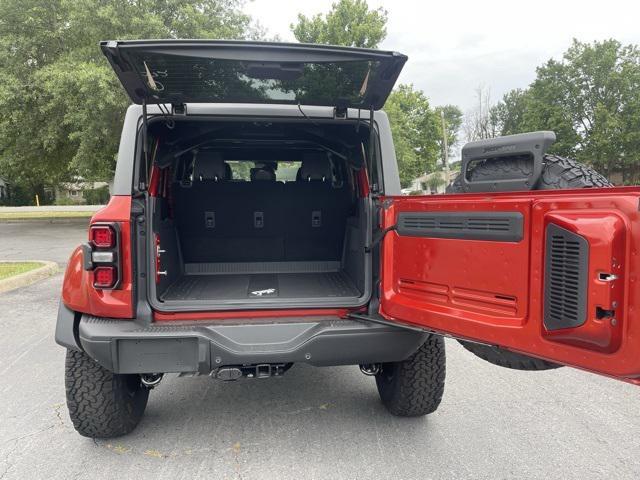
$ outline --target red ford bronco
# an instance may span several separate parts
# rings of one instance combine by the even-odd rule
[[[462,150],[461,174],[445,196],[402,196],[388,117],[381,109],[408,57],[393,52],[314,45],[223,41],[171,41],[105,41],[100,46],[132,101],[124,121],[111,202],[91,219],[87,241],[73,252],[66,270],[55,340],[66,349],[66,400],[75,429],[87,437],[110,437],[130,433],[142,417],[150,390],[168,373],[209,375],[220,380],[282,376],[296,361],[316,365],[359,365],[364,374],[374,376],[383,403],[393,415],[416,416],[434,412],[442,399],[445,377],[444,335],[458,338],[469,351],[495,364],[530,371],[569,365],[640,385],[640,323],[638,279],[640,275],[640,188],[611,188],[606,179],[576,162],[544,153],[555,139],[553,132],[538,132],[469,143]]]

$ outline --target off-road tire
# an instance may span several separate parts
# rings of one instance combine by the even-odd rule
[[[398,416],[409,417],[421,416],[435,412],[441,401],[444,391],[446,368],[445,346],[443,338],[437,335],[430,335],[424,344],[409,358],[400,362],[386,363],[382,364],[381,370],[376,376],[376,382],[379,394],[383,404],[391,414]]]
[[[115,374],[105,369],[83,352],[68,350],[65,367],[65,383],[67,404],[70,417],[75,428],[81,435],[92,438],[108,438],[122,436],[132,431],[137,425],[142,417],[148,400],[149,390],[141,384],[138,375]]]
[[[613,186],[606,178],[591,168],[574,160],[554,155],[545,155],[543,160],[544,164],[541,177],[534,189],[539,190],[568,189],[607,187]],[[460,341],[464,348],[490,363],[507,368],[532,371],[559,368],[561,365],[508,351],[502,348],[468,342]],[[508,178],[524,178],[531,172],[532,167],[531,162],[526,160],[505,158],[491,160],[479,163],[469,172],[468,176],[471,181],[488,180],[498,180]],[[463,193],[461,178],[459,176],[447,189],[448,193]]]

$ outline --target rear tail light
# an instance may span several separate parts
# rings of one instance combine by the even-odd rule
[[[94,269],[94,287],[98,288],[107,289],[112,288],[116,284],[118,277],[116,268],[113,266],[101,266]]]
[[[117,289],[120,282],[120,231],[118,223],[100,223],[91,225],[89,233],[90,242],[87,248],[86,268],[93,271],[93,286],[97,289]]]
[[[112,226],[108,225],[94,225],[90,227],[90,240],[94,246],[101,248],[112,248],[116,246],[116,234],[115,230]]]

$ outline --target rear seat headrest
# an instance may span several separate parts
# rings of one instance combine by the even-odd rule
[[[197,153],[193,171],[194,180],[202,180],[200,181],[211,180],[218,181],[227,179],[227,175],[226,164],[219,152],[209,151],[201,151]]]
[[[297,174],[297,180],[302,181],[322,181],[331,179],[331,173],[330,164],[327,155],[322,152],[308,152],[303,155],[302,163]]]
[[[276,176],[274,171],[268,168],[250,168],[250,177],[251,181],[276,181]]]

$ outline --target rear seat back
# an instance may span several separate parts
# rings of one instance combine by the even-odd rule
[[[281,261],[284,256],[284,219],[282,209],[283,184],[272,180],[258,180],[247,182],[235,182],[225,185],[228,195],[223,206],[234,212],[234,221],[227,232],[222,234],[231,239],[235,245],[230,246],[231,250],[226,252],[224,261]]]
[[[180,231],[186,235],[202,235],[205,231],[204,227],[205,219],[205,211],[211,210],[210,202],[212,201],[211,192],[216,191],[215,186],[223,182],[226,174],[223,159],[217,152],[203,152],[195,153],[191,182],[182,182],[174,184],[173,193],[175,205],[175,215]],[[214,216],[209,217],[209,221],[211,228],[222,220]]]
[[[176,214],[184,261],[188,263],[250,261],[278,261],[284,259],[284,228],[282,208],[282,184],[268,179],[265,175],[253,182],[233,182],[229,175],[230,167],[217,152],[204,151],[197,154],[194,165],[192,183],[190,187],[175,186]]]
[[[347,216],[349,211],[349,194],[347,188],[333,189],[329,159],[323,154],[305,154],[296,182],[276,182],[273,170],[265,167],[252,169],[250,182],[233,182],[228,175],[228,166],[218,153],[203,151],[195,159],[192,185],[187,188],[174,183],[175,210],[184,261],[188,263],[227,262],[340,260]]]
[[[349,194],[346,185],[340,188],[333,188],[331,165],[326,154],[318,151],[305,154],[295,182],[285,183],[285,205],[286,219],[285,252],[286,260],[340,260],[342,253],[342,245],[344,238],[346,221],[349,211]]]
[[[210,251],[217,247],[215,240],[218,235],[232,220],[231,212],[225,211],[219,208],[224,192],[222,186],[226,181],[227,171],[223,158],[218,152],[208,151],[201,151],[195,154],[193,168],[192,179],[191,183],[182,182],[174,184],[175,216],[185,262],[197,262],[202,261],[210,255]]]

